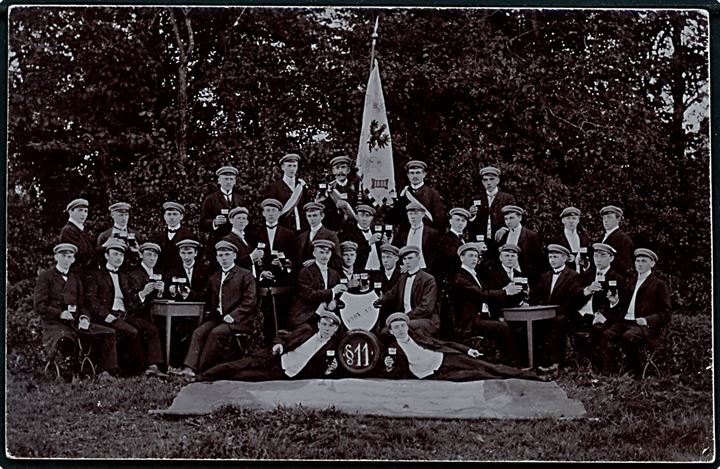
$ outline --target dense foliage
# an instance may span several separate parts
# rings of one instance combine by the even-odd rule
[[[377,46],[397,168],[413,157],[430,163],[429,183],[440,189],[448,205],[469,205],[481,189],[477,176],[478,165],[494,164],[503,170],[502,188],[515,194],[528,211],[527,224],[546,235],[557,230],[559,210],[571,204],[583,209],[585,229],[600,236],[599,207],[611,203],[625,207],[625,229],[639,246],[655,248],[661,256],[660,271],[671,281],[679,311],[710,311],[710,264],[707,17],[692,11],[467,10],[447,9],[323,9],[13,7],[10,11],[8,226],[8,282],[32,279],[64,222],[63,206],[74,197],[84,196],[93,204],[89,228],[97,233],[110,223],[105,207],[121,199],[134,205],[132,224],[150,232],[160,227],[160,204],[170,198],[186,204],[189,220],[196,222],[203,195],[215,187],[214,169],[226,162],[241,168],[240,187],[250,207],[257,207],[260,190],[279,173],[275,162],[286,148],[299,148],[307,161],[301,175],[312,184],[329,177],[327,165],[333,150],[356,151],[368,68],[370,32],[376,15],[380,16],[380,35]]]

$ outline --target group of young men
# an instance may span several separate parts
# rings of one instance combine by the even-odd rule
[[[540,372],[563,365],[569,335],[588,338],[590,355],[604,372],[616,372],[623,350],[630,371],[639,372],[641,347],[655,344],[671,315],[670,288],[651,271],[659,260],[657,254],[646,248],[634,249],[632,240],[620,228],[623,210],[610,204],[600,211],[605,232],[591,238],[579,228],[581,211],[568,206],[559,215],[558,231],[544,239],[523,223],[524,212],[513,195],[499,190],[500,171],[492,166],[479,169],[485,191],[467,208],[457,206],[447,211],[440,193],[425,183],[427,164],[413,159],[405,167],[409,182],[390,205],[375,207],[351,176],[351,158],[339,155],[329,162],[335,179],[314,189],[297,176],[301,157],[291,152],[280,159],[282,177],[265,189],[258,218],[247,207],[245,197],[234,189],[239,171],[230,165],[217,170],[219,190],[204,198],[199,223],[202,239],[184,222],[185,206],[172,200],[162,205],[164,229],[150,236],[129,226],[130,205],[121,201],[108,207],[114,225],[93,239],[85,228],[90,205],[86,199],[74,199],[67,206],[69,217],[54,248],[56,266],[40,274],[35,292],[35,308],[43,319],[43,340],[47,352],[52,357],[89,343],[102,377],[109,378],[120,372],[162,375],[163,358],[159,334],[150,313],[154,299],[205,302],[205,315],[193,334],[181,367],[169,371],[201,379],[269,379],[337,375],[337,359],[327,359],[325,352],[337,346],[341,329],[341,294],[376,291],[381,314],[374,331],[390,351],[382,362],[387,376],[448,379],[474,379],[511,376],[532,377],[534,373],[519,369],[523,364],[518,332],[503,320],[503,308],[531,305],[556,305],[556,317],[540,328]],[[254,337],[263,334],[269,347],[227,364],[222,345],[238,334]],[[478,351],[465,345],[479,336],[486,337],[499,349],[501,365],[483,362]],[[275,297],[272,309],[259,307],[259,293],[270,286],[292,293]]]

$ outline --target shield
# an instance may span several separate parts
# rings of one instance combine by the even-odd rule
[[[371,291],[363,294],[354,294],[345,292],[340,296],[340,300],[345,303],[345,307],[340,311],[340,315],[346,327],[350,330],[363,330],[370,331],[377,321],[379,316],[379,309],[373,306],[373,302],[379,298],[375,291]]]

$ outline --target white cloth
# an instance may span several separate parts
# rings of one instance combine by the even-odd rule
[[[294,377],[303,369],[314,355],[328,342],[329,338],[324,340],[320,338],[319,333],[316,333],[294,350],[288,352],[281,355],[281,364],[283,369],[288,377]]]
[[[605,242],[610,235],[615,231],[619,229],[619,226],[617,226],[605,232],[604,237],[602,241],[602,243],[606,243]]]
[[[412,338],[408,337],[408,342],[402,342],[398,341],[398,345],[403,351],[407,358],[410,370],[416,377],[421,379],[430,375],[439,369],[442,364],[443,358],[443,354],[439,352],[426,349],[417,344]]]
[[[582,315],[591,314],[595,313],[592,307],[592,303],[593,293],[589,298],[587,302],[578,312]],[[604,280],[605,276],[608,271],[610,267],[601,270],[596,271],[595,281],[600,281]]]
[[[415,229],[411,226],[408,232],[407,242],[406,245],[409,246],[418,246],[420,249],[420,268],[423,269],[427,267],[424,259],[422,242],[423,238],[424,224],[421,224],[419,228]]]
[[[519,224],[514,228],[509,230],[508,236],[506,242],[507,244],[518,245],[520,234],[521,234],[522,226],[523,225]]]
[[[570,251],[574,253],[578,253],[581,247],[580,243],[580,239],[578,234],[576,230],[572,230],[564,229],[564,234],[567,241],[570,247]]]
[[[642,285],[652,272],[651,270],[643,274],[638,275],[634,291],[632,296],[624,319],[629,320],[636,320],[635,311],[635,306],[637,293]]]
[[[405,286],[403,294],[403,301],[404,311],[407,315],[412,309],[411,300],[412,287],[414,283],[415,275],[410,275],[412,276],[408,276]]]
[[[284,175],[283,176],[283,181],[293,192],[296,186],[297,182],[295,178],[290,178]],[[297,206],[293,209],[296,229],[300,229],[301,224],[300,215],[299,211]]]

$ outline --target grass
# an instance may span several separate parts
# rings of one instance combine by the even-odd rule
[[[168,407],[183,383],[138,377],[113,382],[83,381],[71,383],[50,383],[25,374],[8,374],[8,409],[7,432],[9,454],[15,457],[287,459],[487,460],[576,460],[603,461],[624,460],[711,461],[714,447],[712,440],[712,403],[710,389],[695,389],[674,376],[636,380],[626,376],[602,378],[585,367],[560,377],[559,382],[569,395],[585,403],[590,418],[575,420],[469,420],[395,419],[345,414],[333,409],[318,411],[300,407],[276,409],[270,412],[225,408],[207,416],[182,419],[166,419],[149,415],[148,410]]]

